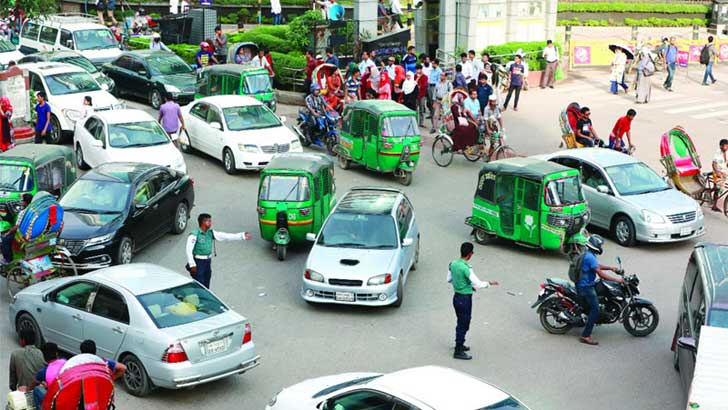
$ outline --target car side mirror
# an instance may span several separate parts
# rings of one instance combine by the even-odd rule
[[[288,119],[284,116],[280,116],[279,118],[282,123],[285,123],[287,120]]]
[[[599,193],[606,194],[610,194],[610,189],[605,185],[599,185],[598,187],[597,185],[597,190]]]
[[[43,294],[42,299],[43,302],[45,303],[49,301],[51,296],[52,291],[47,293]]]
[[[404,238],[402,241],[402,246],[405,247],[411,246],[413,243],[414,242],[412,238]]]
[[[91,141],[91,145],[94,147],[99,148],[104,148],[104,145],[102,141],[94,139],[94,140]]]
[[[310,232],[306,234],[306,240],[311,242],[315,241],[316,237],[317,236],[313,233],[310,233]]]
[[[134,209],[138,212],[145,210],[148,206],[146,203],[135,203],[134,205]]]
[[[141,76],[144,77],[149,77],[148,74],[149,73],[145,70],[141,70],[137,73]]]
[[[695,353],[697,352],[697,348],[696,339],[692,337],[687,336],[685,337],[680,337],[677,342],[678,348],[684,349],[692,352]]]
[[[73,41],[71,40],[67,40],[66,43],[66,47],[71,48],[69,49],[73,49]]]
[[[222,126],[220,122],[214,121],[215,122],[211,122],[210,125],[213,128],[222,131]]]

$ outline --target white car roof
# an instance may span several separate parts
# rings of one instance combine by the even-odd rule
[[[379,387],[396,395],[401,393],[413,398],[437,410],[476,410],[500,402],[509,398],[508,394],[493,386],[470,375],[448,368],[436,366],[425,366],[402,370],[379,377],[367,384],[373,388]]]
[[[124,288],[136,296],[183,285],[193,281],[188,276],[184,276],[167,268],[152,264],[146,263],[131,263],[133,264],[119,265],[105,268],[88,273],[84,277],[118,288]]]
[[[208,102],[212,104],[216,105],[222,108],[244,106],[265,105],[254,98],[246,96],[236,95],[218,95],[216,96],[211,96],[202,98],[194,101],[196,103],[201,101]]]
[[[109,29],[105,26],[93,21],[94,15],[86,18],[78,16],[51,15],[43,18],[33,19],[29,20],[34,23],[54,27],[62,27],[68,30],[73,31],[89,29]]]
[[[558,156],[568,156],[590,162],[598,165],[602,167],[606,167],[625,164],[637,163],[641,162],[633,157],[628,155],[611,149],[601,148],[579,148],[577,149],[572,149],[564,150],[551,154],[540,156],[549,159]]]
[[[145,111],[137,109],[122,109],[118,110],[114,110],[98,111],[93,114],[98,117],[108,124],[114,124],[135,122],[148,121],[156,121],[153,117]]]
[[[47,75],[51,75],[63,73],[76,72],[80,72],[87,73],[87,71],[80,67],[70,64],[66,63],[54,62],[37,62],[35,63],[30,63],[18,65],[18,67],[36,72],[43,76]]]

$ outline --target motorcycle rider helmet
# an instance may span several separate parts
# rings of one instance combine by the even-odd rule
[[[596,234],[592,234],[587,240],[585,246],[590,250],[596,254],[600,256],[603,252],[603,247],[604,241],[601,236]]]
[[[312,92],[316,90],[321,90],[321,86],[318,84],[312,84],[310,87],[310,91]]]

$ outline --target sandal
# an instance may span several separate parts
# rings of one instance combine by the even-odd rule
[[[599,344],[598,342],[594,340],[590,337],[580,337],[579,339],[581,343],[583,343],[589,345],[595,346]]]

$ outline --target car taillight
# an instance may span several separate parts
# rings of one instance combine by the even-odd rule
[[[245,332],[243,337],[242,344],[245,344],[251,341],[252,341],[252,329],[250,324],[246,322],[245,327]]]
[[[309,279],[311,279],[310,270],[306,269],[304,273],[304,275],[305,279],[311,280]]]
[[[162,362],[173,363],[178,363],[188,361],[188,358],[184,349],[180,342],[176,342],[168,347],[165,351],[162,358]]]
[[[265,208],[264,208],[260,206],[258,206],[257,209],[258,214],[262,215],[263,214],[265,213]]]
[[[299,210],[300,215],[305,216],[310,215],[311,209],[309,208],[303,208]]]
[[[384,148],[389,149],[393,148],[393,144],[388,142],[385,142],[383,145]]]

